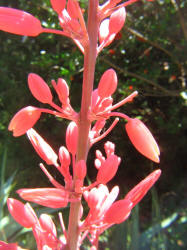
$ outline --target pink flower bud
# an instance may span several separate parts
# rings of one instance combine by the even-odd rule
[[[111,180],[115,175],[117,171],[118,167],[120,163],[120,158],[115,155],[110,155],[106,160],[101,166],[98,171],[97,178],[97,182],[100,183],[104,184]]]
[[[103,221],[105,223],[114,224],[118,224],[122,222],[127,219],[130,214],[132,207],[132,202],[130,200],[124,199],[122,200],[116,201],[116,202],[112,204],[112,205],[108,210],[105,215]]]
[[[133,204],[133,208],[137,203],[141,202],[140,201],[146,194],[149,190],[154,184],[157,181],[161,174],[161,170],[160,169],[156,170],[150,174],[143,180],[138,184],[129,192],[128,193],[124,198],[130,200]]]
[[[98,87],[98,94],[102,99],[110,96],[115,92],[117,85],[117,77],[116,72],[112,69],[107,69],[109,70],[105,71],[100,80]]]
[[[67,105],[69,102],[69,89],[68,85],[64,79],[60,78],[59,77],[56,87],[56,91],[58,95],[59,99],[63,105]]]
[[[116,34],[109,34],[109,20],[108,18],[102,21],[100,26],[99,29],[99,40],[100,44],[104,43],[104,47],[108,46],[114,39]]]
[[[40,109],[30,106],[23,108],[15,114],[13,118],[11,120],[8,129],[10,130],[8,131],[13,131],[13,134],[15,137],[20,136],[26,133],[27,131],[28,130],[34,126],[34,125],[40,117],[41,113]]]
[[[28,249],[24,249],[18,246],[17,243],[8,243],[1,241],[0,242],[0,250],[26,250]]]
[[[50,0],[52,8],[59,14],[60,14],[65,7],[66,3],[66,0]]]
[[[68,0],[67,5],[67,10],[69,15],[73,18],[77,19],[78,17],[78,10],[79,6],[77,1],[73,0]]]
[[[10,197],[7,201],[8,208],[10,213],[15,220],[21,225],[24,227],[29,228],[33,227],[36,223],[37,225],[37,218],[35,214],[33,209],[32,208],[28,203],[24,205],[23,203],[15,199],[11,198]]]
[[[57,236],[57,233],[56,228],[51,218],[48,214],[41,214],[40,218],[39,219],[40,224],[43,230],[47,232],[53,234],[51,235]]]
[[[124,24],[126,17],[126,12],[124,7],[122,7],[111,14],[109,24],[109,33],[111,34],[115,33],[116,34],[121,30]]]
[[[43,103],[49,103],[49,105],[52,101],[52,94],[50,90],[50,89],[46,83],[39,75],[32,73],[31,72],[28,76],[28,82],[29,88],[33,96],[39,101]]]
[[[68,202],[69,202],[68,196],[68,192],[67,194],[66,191],[60,189],[54,188],[36,188],[34,189],[21,189],[17,191],[21,198],[28,201],[34,202],[43,206],[49,207],[52,208],[59,208],[66,207]]]
[[[40,21],[36,18],[30,14],[21,10],[5,7],[0,7],[0,30],[11,33],[19,35],[28,36],[38,36],[41,32],[42,34],[42,29]]]
[[[126,130],[129,137],[132,143],[137,150],[142,154],[153,161],[159,163],[159,159],[160,151],[158,146],[154,138],[151,133],[145,125],[140,120],[135,118],[136,119],[131,119],[127,122],[126,126]]]
[[[109,141],[107,141],[104,145],[105,152],[107,156],[108,157],[113,154],[114,154],[115,148],[115,144]]]
[[[58,165],[57,162],[58,157],[49,144],[33,129],[32,128],[27,131],[27,135],[34,148],[40,157],[49,165],[53,165],[57,166]]]
[[[76,154],[77,148],[78,132],[78,128],[75,122],[72,121],[68,126],[66,132],[66,144],[69,152],[74,155]]]
[[[69,167],[71,161],[69,152],[68,151],[66,148],[67,147],[61,146],[59,150],[59,159],[62,167],[67,166]]]
[[[84,180],[85,176],[86,176],[87,170],[86,164],[84,160],[80,160],[80,161],[76,163],[75,168],[75,175],[77,179]]]

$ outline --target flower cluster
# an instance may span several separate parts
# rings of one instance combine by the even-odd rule
[[[47,83],[38,75],[32,72],[28,76],[28,86],[33,96],[41,103],[47,104],[52,108],[40,108],[31,106],[25,107],[15,114],[10,123],[8,129],[13,132],[14,137],[26,134],[34,149],[43,161],[40,167],[54,187],[50,188],[36,188],[30,189],[24,188],[16,191],[22,199],[50,208],[65,208],[69,202],[73,212],[70,215],[69,223],[71,224],[67,230],[64,225],[62,214],[59,214],[63,237],[58,238],[55,226],[49,215],[43,213],[38,220],[34,211],[28,203],[24,204],[17,200],[8,198],[8,209],[15,220],[24,227],[32,229],[39,250],[50,249],[78,249],[87,236],[93,249],[97,249],[100,234],[113,225],[125,221],[129,216],[133,208],[144,196],[160,176],[162,170],[155,170],[136,186],[122,199],[116,201],[120,189],[116,185],[110,192],[106,185],[115,175],[122,160],[115,153],[115,145],[109,141],[104,144],[105,156],[97,149],[94,165],[97,171],[94,182],[86,186],[84,182],[87,172],[88,165],[86,161],[89,150],[92,145],[105,137],[115,126],[120,118],[126,121],[125,129],[131,142],[140,153],[155,162],[159,163],[159,148],[149,129],[139,119],[130,117],[114,110],[131,101],[138,95],[137,90],[114,105],[112,96],[116,90],[118,81],[115,69],[108,69],[103,73],[96,89],[90,88],[90,99],[86,108],[87,112],[84,117],[73,109],[69,97],[69,88],[65,79],[52,80],[51,83],[59,100],[60,105],[55,104],[52,92]],[[92,40],[95,41],[96,58],[104,47],[108,46],[123,27],[126,16],[125,7],[138,0],[131,0],[122,3],[118,0],[109,0],[100,6],[97,0],[90,0],[91,4],[89,8],[88,19],[88,25],[86,26],[81,8],[77,0],[51,0],[51,5],[58,16],[62,31],[43,28],[39,20],[30,14],[23,11],[4,7],[0,7],[0,29],[14,34],[30,36],[36,36],[44,32],[50,32],[70,37],[78,46],[86,58],[90,56],[88,48],[92,47]],[[48,113],[61,118],[70,120],[66,133],[66,146],[62,145],[57,153],[52,148],[33,128],[43,113]],[[89,128],[84,156],[79,154],[80,150],[79,146],[82,139],[81,126],[85,122]],[[58,170],[64,179],[64,185],[56,181],[43,164],[51,165]],[[86,63],[83,70],[88,74],[83,81],[87,85],[91,84],[89,77],[95,69]],[[0,241],[0,249],[21,249],[15,243],[9,244]],[[81,204],[83,196],[89,208],[89,213],[85,216],[85,211]],[[107,120],[112,117],[116,117],[108,129],[104,129]],[[97,29],[96,34],[90,34],[94,21]],[[77,241],[76,246],[70,247],[71,242],[70,234],[73,242]],[[73,221],[77,219],[77,223],[73,230]],[[87,94],[83,92],[83,98]],[[96,40],[91,38],[95,35]],[[77,234],[77,238],[72,233]]]

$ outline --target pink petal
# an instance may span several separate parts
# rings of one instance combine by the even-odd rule
[[[42,29],[40,21],[36,18],[30,14],[21,10],[5,7],[0,7],[0,30],[11,33],[19,35],[28,36],[38,36],[42,31]]]
[[[76,154],[77,148],[78,132],[78,128],[75,122],[72,121],[68,126],[66,132],[66,145],[68,149],[69,152],[74,155]]]
[[[121,8],[112,13],[111,17],[110,15],[109,28],[109,33],[111,34],[115,33],[116,34],[121,30],[125,22],[126,16],[126,12],[124,7]]]

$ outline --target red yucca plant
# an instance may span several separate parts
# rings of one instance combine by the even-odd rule
[[[10,122],[8,129],[13,132],[14,137],[26,134],[37,153],[45,163],[40,162],[40,167],[54,187],[50,188],[36,188],[30,189],[24,188],[16,191],[22,199],[52,208],[65,208],[70,202],[70,208],[68,228],[64,226],[62,213],[58,213],[63,235],[62,237],[58,237],[55,225],[48,214],[43,214],[38,218],[29,203],[24,204],[16,199],[9,198],[7,203],[9,211],[15,220],[24,227],[32,229],[36,242],[38,250],[50,249],[63,250],[61,249],[75,250],[80,248],[86,238],[88,239],[92,250],[99,248],[99,236],[107,229],[115,224],[123,223],[129,216],[132,209],[144,196],[160,176],[162,170],[156,170],[138,184],[122,199],[116,201],[119,191],[119,186],[114,186],[110,192],[106,184],[115,176],[121,161],[120,157],[115,154],[115,145],[109,141],[104,144],[105,155],[96,149],[96,157],[94,165],[97,170],[95,181],[88,186],[84,185],[84,181],[87,171],[87,156],[92,145],[105,137],[115,126],[120,118],[126,121],[126,131],[132,143],[139,152],[154,162],[159,163],[159,148],[153,136],[144,123],[136,118],[131,118],[124,114],[113,111],[119,107],[134,100],[132,99],[139,94],[135,91],[114,105],[112,96],[116,89],[118,81],[116,72],[112,69],[105,70],[96,89],[93,89],[94,77],[96,60],[102,49],[110,44],[123,27],[126,17],[125,7],[139,0],[130,0],[125,2],[120,0],[109,0],[99,5],[99,0],[89,0],[87,19],[86,23],[78,0],[51,0],[51,6],[58,16],[62,30],[49,29],[43,28],[39,20],[30,14],[20,10],[0,6],[0,30],[23,36],[37,36],[42,33],[54,33],[68,37],[72,39],[84,55],[84,66],[80,112],[76,112],[71,105],[69,97],[69,87],[65,80],[60,78],[50,81],[61,105],[57,105],[54,101],[53,95],[49,87],[42,77],[34,73],[30,73],[28,77],[28,85],[31,92],[38,101],[44,104],[48,104],[51,108],[45,108],[29,106],[23,108],[17,112]],[[62,145],[57,153],[51,147],[33,128],[35,124],[43,113],[48,113],[66,119],[70,121],[66,131],[66,146]],[[46,169],[43,163],[54,166],[64,178],[64,185],[56,181]],[[10,243],[0,242],[0,249],[22,249],[15,243]],[[115,117],[111,126],[104,130],[105,122],[111,117]],[[83,197],[90,209],[86,215],[82,203]]]

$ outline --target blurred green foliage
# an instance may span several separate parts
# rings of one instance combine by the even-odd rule
[[[111,67],[117,71],[119,80],[117,92],[114,97],[116,101],[121,99],[136,89],[140,95],[133,101],[119,110],[131,116],[141,118],[152,131],[160,146],[161,152],[161,162],[159,166],[163,172],[162,176],[156,185],[157,191],[148,195],[140,205],[139,211],[135,210],[130,220],[106,233],[103,237],[102,249],[138,249],[134,244],[138,242],[134,238],[146,237],[148,246],[144,246],[144,249],[175,249],[186,248],[187,244],[184,234],[184,230],[186,223],[186,212],[185,207],[187,202],[185,182],[186,172],[186,147],[187,125],[186,107],[187,101],[186,84],[187,60],[186,56],[187,50],[187,2],[183,0],[156,0],[152,3],[142,0],[127,8],[127,18],[125,26],[110,46],[104,49],[97,61],[95,81],[96,86],[103,72]],[[6,180],[16,169],[17,173],[14,180],[16,189],[23,187],[38,187],[39,182],[41,187],[51,185],[38,167],[40,160],[25,137],[15,138],[7,131],[8,124],[12,116],[21,108],[28,105],[38,106],[42,105],[32,97],[27,86],[27,75],[31,72],[39,74],[50,86],[50,81],[59,77],[65,78],[70,87],[71,101],[74,108],[78,111],[80,106],[83,63],[83,57],[72,41],[66,38],[50,34],[43,34],[35,38],[22,37],[6,33],[0,32],[0,147],[0,157],[3,158],[5,143],[8,148],[5,175]],[[121,167],[117,175],[109,185],[119,184],[121,190],[120,194],[123,195],[157,166],[139,154],[130,143],[124,131],[124,122],[120,122],[107,138],[91,149],[88,162],[89,168],[88,176],[94,181],[95,173],[93,166],[95,148],[102,150],[104,141],[110,140],[116,143],[116,152],[122,159]],[[57,16],[51,9],[49,0],[30,1],[26,0],[2,0],[0,5],[22,9],[38,17],[42,22],[43,27],[59,28]],[[64,139],[67,122],[43,114],[36,128],[56,150],[65,143]],[[166,228],[162,228],[161,224],[167,218],[176,213],[178,217]],[[86,8],[88,1],[81,1],[82,8]],[[60,178],[54,169],[50,169],[56,178]],[[110,242],[115,242],[121,248],[115,248]],[[17,196],[12,192],[12,196]]]

